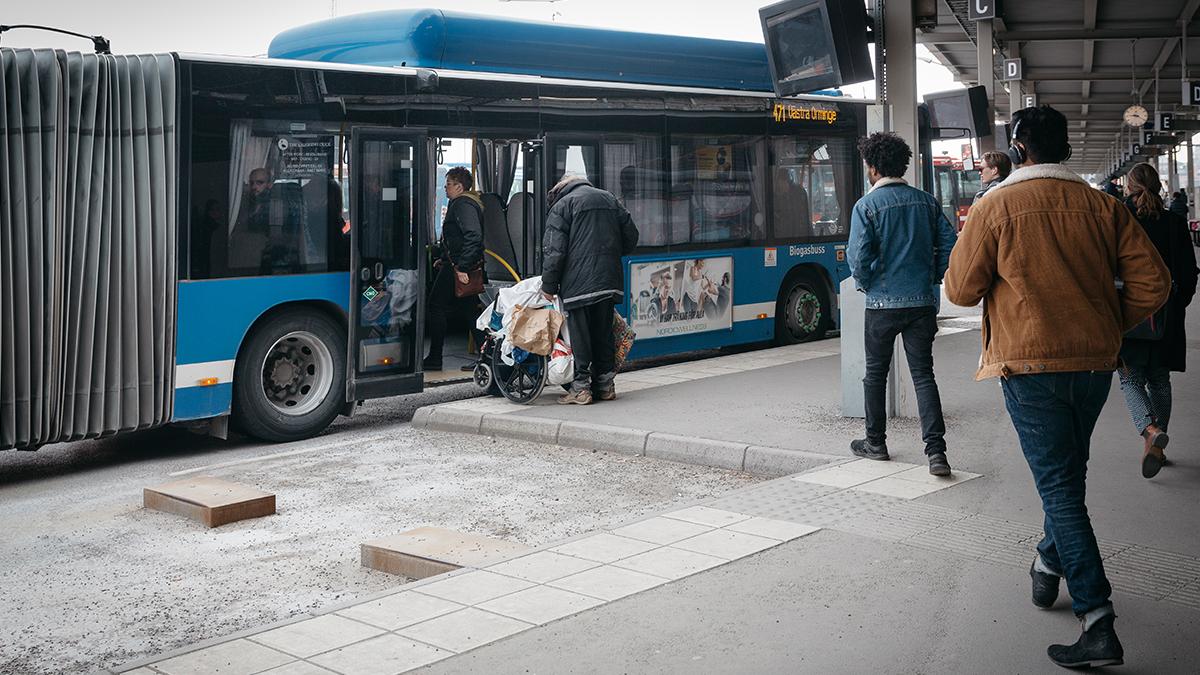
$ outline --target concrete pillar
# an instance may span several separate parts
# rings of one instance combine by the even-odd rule
[[[884,9],[885,39],[887,79],[887,103],[890,107],[891,130],[903,138],[914,152],[914,159],[904,177],[910,185],[921,187],[920,174],[916,160],[919,147],[918,139],[915,26],[912,0],[887,0]]]
[[[1011,119],[1012,114],[1024,107],[1021,102],[1023,81],[1012,81],[1008,83],[1009,87],[1009,116]],[[1019,42],[1007,42],[1006,49],[1008,58],[1020,58]],[[999,147],[1002,143],[1002,139],[996,139],[996,146]]]
[[[977,57],[979,84],[985,88],[988,102],[988,120],[995,120],[995,93],[996,95],[994,68],[993,37],[993,21],[976,21],[977,33]],[[991,143],[981,142],[981,146],[986,143],[987,147],[981,147],[981,152],[986,150],[999,149],[1000,141],[993,136]]]
[[[1169,175],[1168,182],[1168,189],[1172,194],[1178,190],[1178,177],[1177,148],[1173,147],[1169,150],[1168,157],[1168,171]]]
[[[1189,217],[1194,217],[1195,213],[1192,209],[1192,205],[1196,199],[1195,191],[1196,187],[1195,182],[1195,178],[1194,149],[1193,144],[1194,136],[1192,132],[1188,132],[1186,139],[1187,187],[1187,193],[1189,205]]]

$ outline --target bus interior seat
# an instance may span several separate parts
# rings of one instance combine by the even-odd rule
[[[480,196],[484,206],[483,213],[483,223],[484,247],[515,268],[516,256],[509,235],[505,205],[500,196],[494,193],[484,193]],[[493,280],[501,281],[510,279],[514,281],[513,274],[498,260],[493,255],[484,254],[484,266],[487,277]]]
[[[526,251],[526,243],[524,226],[525,214],[534,212],[534,200],[533,195],[527,192],[517,192],[510,198],[506,212],[509,240],[516,254],[514,259],[511,263],[520,275],[528,274],[526,270],[522,270],[519,264],[522,258],[522,252]]]

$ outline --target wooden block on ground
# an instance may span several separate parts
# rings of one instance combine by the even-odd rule
[[[478,567],[531,550],[522,544],[434,527],[422,527],[396,535],[366,542],[361,545],[361,561],[363,566],[389,573],[420,579],[465,567]]]
[[[276,510],[276,498],[274,494],[267,493],[249,486],[215,478],[201,476],[177,481],[157,486],[144,488],[144,507],[183,516],[197,521],[211,528],[237,521],[274,514]]]

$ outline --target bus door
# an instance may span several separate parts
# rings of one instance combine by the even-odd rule
[[[550,186],[546,184],[544,169],[542,164],[543,144],[540,140],[522,143],[522,163],[523,191],[529,195],[526,208],[523,215],[524,247],[522,254],[522,269],[529,270],[527,276],[540,275],[543,228],[546,210],[546,193]]]
[[[413,131],[373,128],[355,128],[352,132],[351,163],[351,227],[352,271],[347,371],[347,401],[353,401],[422,391],[422,374],[425,256],[429,195],[426,137]]]

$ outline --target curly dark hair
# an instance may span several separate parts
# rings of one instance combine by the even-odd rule
[[[1068,139],[1068,126],[1065,115],[1048,105],[1042,105],[1035,108],[1027,108],[1017,111],[1012,118],[1012,128],[1019,134],[1012,140],[1021,142],[1033,163],[1060,163],[1070,156],[1071,149]]]
[[[470,171],[464,167],[454,167],[449,169],[446,175],[447,180],[452,180],[462,186],[466,190],[471,190],[473,187],[473,177]]]
[[[912,152],[907,143],[896,134],[889,132],[878,132],[859,140],[858,149],[867,165],[884,177],[902,177],[907,169],[912,156]]]

